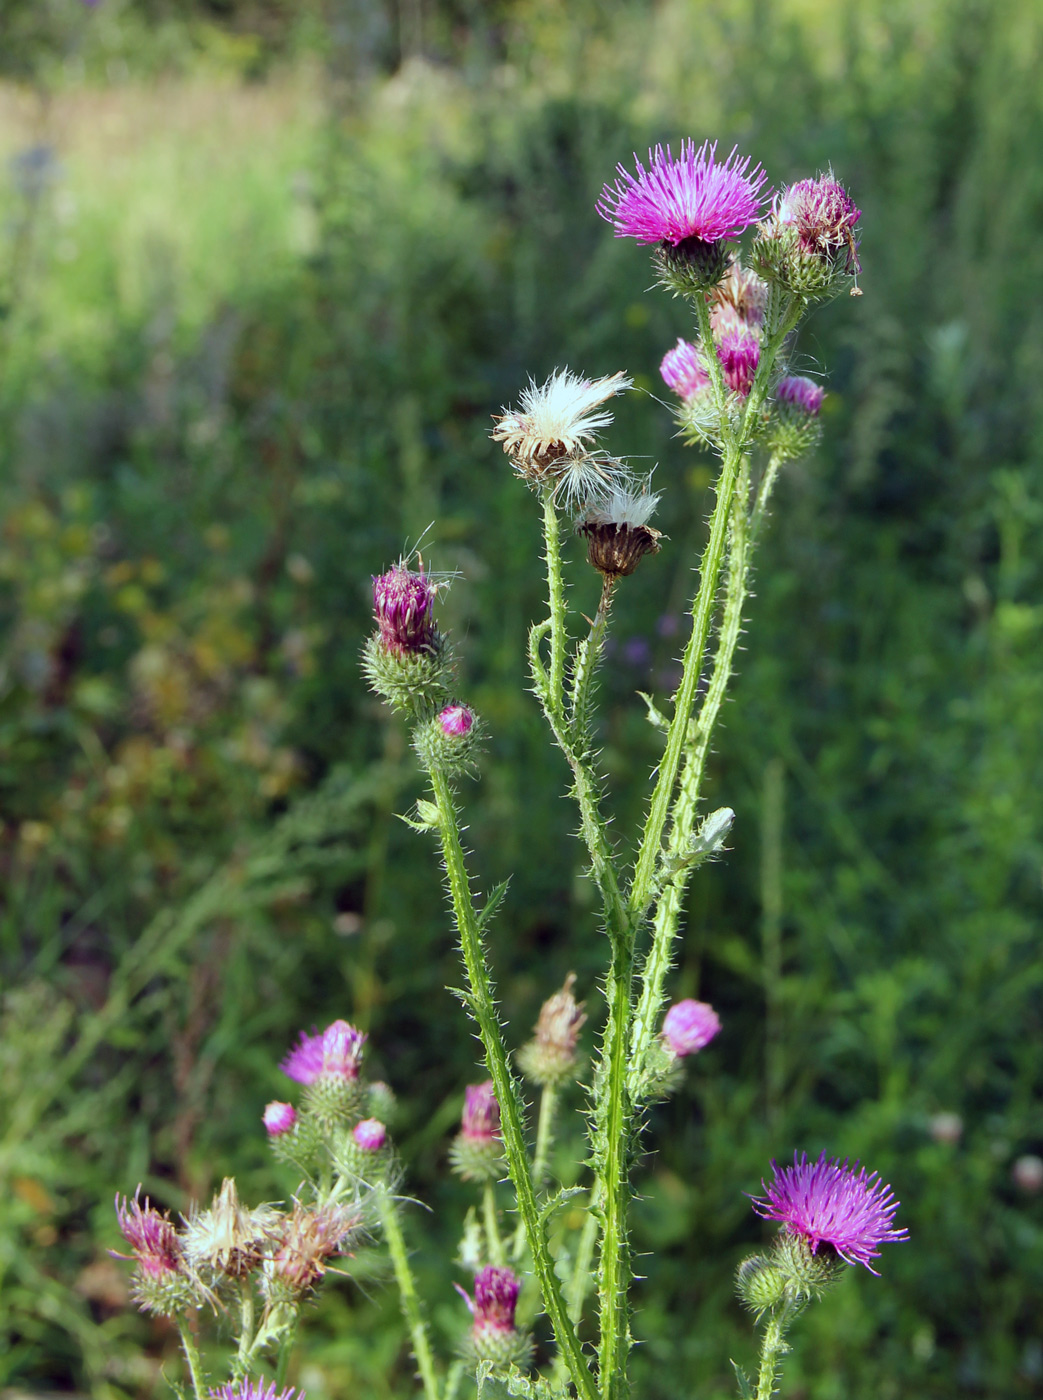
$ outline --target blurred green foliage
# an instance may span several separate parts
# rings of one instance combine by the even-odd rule
[[[468,1197],[444,1176],[445,1146],[476,1049],[449,987],[459,980],[432,853],[398,821],[417,788],[403,733],[361,689],[356,658],[368,625],[368,577],[418,538],[434,567],[460,570],[443,610],[462,652],[462,685],[492,734],[481,781],[467,793],[475,863],[486,886],[513,874],[492,954],[517,1044],[566,970],[588,985],[603,961],[564,784],[523,684],[522,641],[540,597],[535,512],[487,437],[490,413],[558,364],[598,374],[626,367],[644,390],[620,406],[612,447],[657,462],[669,544],[618,599],[616,649],[603,679],[605,754],[621,829],[637,817],[657,745],[634,691],[667,691],[707,500],[708,467],[674,440],[655,367],[686,321],[592,209],[616,161],[656,140],[708,134],[754,153],[777,183],[832,164],[864,207],[864,297],[819,312],[801,344],[801,367],[829,374],[825,445],[785,483],[759,565],[750,631],[708,798],[736,807],[735,850],[695,886],[677,991],[713,1000],[726,1024],[678,1099],[654,1112],[638,1211],[637,1372],[647,1400],[731,1395],[728,1359],[750,1356],[751,1330],[732,1298],[730,1269],[761,1229],[742,1193],[795,1147],[861,1156],[896,1186],[913,1243],[887,1252],[882,1281],[853,1274],[798,1330],[787,1393],[809,1397],[1029,1396],[1043,1392],[1043,1198],[1017,1186],[1012,1164],[1043,1149],[1041,710],[1043,706],[1043,244],[1043,21],[1033,0],[875,0],[858,7],[787,0],[556,5],[184,5],[9,1],[0,19],[4,71],[23,85],[0,89],[0,376],[0,881],[0,1301],[0,1385],[116,1396],[160,1394],[174,1339],[128,1309],[110,1198],[138,1183],[176,1210],[233,1172],[257,1199],[292,1190],[268,1162],[258,1119],[296,1029],[346,1014],[371,1032],[374,1061],[399,1094],[410,1189],[435,1208],[411,1217],[422,1281],[446,1350],[463,1323],[447,1267]],[[413,1393],[396,1302],[388,1287],[341,1285],[318,1310],[298,1376],[312,1398]],[[762,915],[781,896],[781,977],[766,979]],[[958,1141],[941,1140],[940,1113],[960,1115]],[[596,585],[579,576],[576,603],[591,612]],[[781,841],[781,888],[765,861]]]

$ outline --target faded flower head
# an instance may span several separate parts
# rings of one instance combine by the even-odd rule
[[[343,1206],[328,1206],[316,1211],[306,1207],[298,1201],[284,1222],[284,1226],[271,1257],[270,1272],[273,1279],[287,1287],[292,1294],[299,1294],[315,1284],[324,1276],[329,1258],[343,1251],[345,1243],[361,1222],[357,1212]]]
[[[716,161],[716,144],[705,143],[697,149],[693,141],[682,141],[679,157],[674,158],[669,146],[650,149],[648,170],[635,155],[636,177],[620,164],[617,168],[620,177],[614,185],[605,184],[597,208],[602,217],[614,225],[617,237],[632,237],[640,244],[664,243],[675,247],[692,238],[707,244],[738,235],[761,216],[764,200],[762,189],[767,177],[759,165],[750,170],[750,157],[740,159],[736,147],[723,162]]]
[[[277,1393],[275,1381],[265,1384],[263,1380],[244,1379],[237,1382],[210,1389],[208,1393],[208,1400],[296,1400],[305,1400],[305,1392],[287,1388]]]
[[[464,1137],[479,1141],[498,1139],[500,1131],[500,1110],[491,1079],[480,1084],[467,1086],[465,1090],[465,1100],[461,1122],[461,1132]]]
[[[632,574],[645,554],[659,552],[661,533],[647,524],[660,498],[659,493],[649,492],[647,479],[638,490],[631,484],[616,484],[603,498],[589,506],[577,529],[587,540],[589,562],[607,578],[616,579]]]
[[[469,708],[463,705],[452,705],[444,708],[438,717],[438,721],[443,733],[448,737],[463,737],[469,734],[474,724],[474,714]]]
[[[814,417],[818,417],[824,398],[825,392],[823,387],[807,377],[801,376],[788,376],[781,380],[776,389],[776,398],[779,403],[785,405],[799,413]]]
[[[744,268],[737,259],[733,258],[725,275],[712,292],[713,308],[711,312],[711,324],[718,335],[726,331],[747,327],[757,330],[762,326],[767,305],[768,286],[753,270]]]
[[[297,1120],[297,1113],[293,1105],[280,1101],[272,1101],[266,1106],[263,1116],[263,1123],[270,1137],[278,1137],[292,1130]]]
[[[114,1253],[116,1258],[133,1258],[143,1276],[155,1280],[162,1281],[181,1270],[182,1248],[178,1234],[167,1213],[161,1213],[152,1206],[146,1196],[143,1206],[139,1201],[140,1185],[132,1201],[116,1196],[115,1204],[118,1224],[121,1232],[133,1251],[131,1257]]]
[[[727,387],[740,398],[748,397],[753,384],[760,355],[760,345],[757,336],[747,329],[740,328],[724,332],[717,344],[716,349]]]
[[[751,1198],[754,1208],[763,1218],[782,1222],[789,1233],[805,1240],[813,1253],[824,1243],[849,1263],[861,1263],[875,1274],[870,1261],[878,1256],[880,1244],[908,1239],[907,1229],[894,1230],[893,1220],[899,1204],[890,1188],[875,1173],[868,1175],[865,1168],[831,1159],[823,1152],[817,1162],[809,1162],[806,1154],[794,1155],[794,1166],[782,1169],[773,1161],[774,1179],[769,1185],[762,1184],[765,1196]]]
[[[275,1236],[281,1219],[279,1212],[267,1205],[249,1208],[241,1204],[234,1179],[226,1177],[210,1208],[204,1211],[194,1210],[186,1221],[184,1235],[184,1254],[194,1269],[237,1278],[244,1276],[257,1266],[269,1241]]]
[[[698,346],[679,337],[676,345],[666,353],[661,363],[660,370],[663,380],[682,400],[687,402],[699,396],[709,387],[710,377],[704,366]]]
[[[355,1145],[365,1152],[377,1152],[384,1148],[387,1140],[387,1131],[385,1125],[380,1120],[372,1118],[359,1121],[352,1130],[352,1137]]]
[[[566,370],[556,370],[541,387],[533,380],[521,393],[519,410],[504,409],[496,421],[492,436],[513,459],[519,472],[533,483],[547,476],[554,478],[566,466],[562,459],[586,450],[600,429],[611,423],[613,414],[601,407],[611,398],[632,386],[632,380],[622,372],[590,380]]]
[[[801,251],[832,257],[842,249],[847,249],[849,271],[858,272],[857,242],[853,231],[862,213],[830,171],[823,175],[800,181],[781,192],[775,201],[774,217],[781,226],[794,228]]]
[[[279,1068],[290,1078],[307,1086],[322,1078],[357,1081],[366,1035],[343,1020],[336,1020],[321,1033],[300,1033],[300,1043],[290,1051]]]
[[[561,989],[545,1001],[540,1011],[533,1039],[519,1051],[519,1064],[525,1074],[536,1083],[543,1085],[557,1083],[574,1072],[577,1061],[576,1049],[580,1030],[587,1019],[582,1003],[577,1003],[573,993],[576,978],[574,973],[570,973]]]
[[[673,1005],[666,1014],[663,1024],[663,1036],[676,1057],[683,1058],[698,1052],[711,1042],[722,1028],[719,1018],[711,1005],[692,999],[685,999]]]
[[[383,645],[395,655],[417,654],[431,649],[435,643],[436,631],[433,619],[433,606],[436,590],[424,572],[415,573],[401,562],[387,572],[373,578],[373,594],[374,612]]]

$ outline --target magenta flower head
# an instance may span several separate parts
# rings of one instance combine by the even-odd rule
[[[703,365],[699,349],[693,344],[679,337],[676,344],[663,358],[660,368],[661,375],[665,383],[686,403],[696,398],[708,388],[710,381],[709,376]]]
[[[711,1005],[692,999],[685,999],[672,1006],[665,1016],[663,1026],[663,1036],[675,1055],[681,1058],[697,1053],[712,1041],[722,1028],[719,1018]]]
[[[464,705],[451,705],[442,710],[438,718],[443,733],[448,737],[463,737],[469,734],[474,724],[474,713]]]
[[[371,1118],[363,1120],[356,1124],[352,1132],[353,1141],[363,1152],[377,1152],[384,1148],[387,1140],[387,1131],[385,1126],[379,1119]]]
[[[781,1221],[789,1234],[805,1240],[813,1255],[824,1243],[848,1263],[861,1263],[875,1275],[870,1261],[878,1256],[880,1244],[907,1240],[908,1231],[893,1229],[893,1220],[899,1204],[890,1188],[874,1173],[870,1175],[857,1162],[853,1168],[835,1159],[827,1159],[824,1151],[816,1163],[809,1162],[806,1154],[794,1155],[794,1166],[782,1169],[773,1161],[774,1179],[769,1185],[762,1184],[765,1196],[751,1198],[755,1210],[765,1219]]]
[[[781,379],[776,390],[776,398],[779,403],[787,406],[798,413],[814,417],[819,415],[824,398],[824,388],[811,379],[801,376],[792,376]]]
[[[436,633],[433,618],[434,588],[423,572],[415,573],[400,562],[387,572],[373,579],[374,612],[383,645],[395,655],[413,654],[428,651],[434,646]]]
[[[857,241],[853,232],[862,214],[844,188],[830,172],[812,179],[803,180],[783,191],[776,201],[775,216],[781,226],[794,228],[801,251],[831,257],[846,249],[849,271],[858,272]]]
[[[468,1349],[476,1361],[487,1360],[499,1366],[514,1364],[524,1365],[530,1360],[532,1347],[531,1338],[519,1332],[514,1321],[521,1283],[511,1269],[487,1265],[476,1273],[473,1301],[460,1289],[473,1317]]]
[[[602,217],[614,225],[617,237],[634,237],[638,243],[659,245],[654,259],[661,282],[676,294],[694,296],[715,287],[726,273],[728,264],[725,240],[736,236],[762,216],[765,200],[763,188],[766,177],[760,166],[750,169],[750,157],[740,159],[736,147],[723,162],[716,161],[716,144],[682,141],[679,158],[660,145],[650,152],[647,171],[635,155],[636,177],[618,165],[619,178],[614,186],[605,184],[597,208]]]
[[[478,1141],[484,1141],[499,1137],[500,1129],[500,1111],[492,1081],[488,1080],[480,1084],[467,1086],[461,1122],[461,1132],[463,1136]]]
[[[747,329],[735,329],[724,332],[717,345],[717,353],[728,388],[740,398],[748,397],[753,384],[760,355],[760,346],[757,336]]]
[[[270,1137],[278,1137],[293,1129],[297,1119],[297,1114],[293,1105],[280,1101],[272,1101],[266,1106],[263,1116],[263,1123]]]
[[[500,1134],[500,1111],[491,1080],[466,1087],[460,1130],[450,1147],[450,1158],[454,1171],[465,1180],[474,1181],[496,1180],[503,1172],[502,1141]]]
[[[322,1032],[309,1036],[302,1031],[299,1044],[286,1056],[280,1067],[288,1077],[302,1084],[311,1085],[321,1078],[357,1081],[366,1036],[344,1020],[337,1020]]]
[[[210,1389],[208,1393],[209,1400],[296,1400],[305,1400],[305,1392],[287,1388],[277,1393],[275,1381],[265,1384],[263,1380],[245,1379],[237,1382]]]
[[[143,1206],[139,1201],[140,1185],[132,1202],[117,1195],[115,1204],[118,1224],[121,1232],[133,1251],[131,1257],[113,1252],[116,1258],[133,1258],[144,1277],[161,1281],[178,1272],[181,1268],[182,1248],[177,1232],[168,1215],[155,1209],[146,1197]]]

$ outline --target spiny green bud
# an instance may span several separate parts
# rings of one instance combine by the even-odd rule
[[[741,1301],[752,1311],[759,1315],[781,1301],[785,1293],[787,1278],[783,1271],[762,1255],[755,1255],[743,1260],[738,1267],[736,1278],[736,1288]]]
[[[370,687],[395,710],[416,718],[426,717],[447,699],[453,677],[452,661],[448,644],[440,633],[433,631],[430,640],[423,649],[416,651],[403,651],[390,648],[380,634],[376,633],[368,639],[363,649],[362,668]]]
[[[358,1080],[324,1073],[304,1089],[301,1118],[303,1126],[307,1127],[309,1118],[315,1120],[321,1129],[327,1132],[338,1126],[351,1123],[358,1119],[362,1111],[363,1092]]]
[[[828,1290],[840,1277],[844,1269],[844,1262],[831,1245],[822,1240],[814,1250],[805,1235],[783,1230],[776,1241],[772,1261],[795,1293],[818,1297]]]
[[[675,294],[690,297],[703,294],[711,290],[721,281],[728,269],[729,260],[728,243],[723,239],[708,241],[694,236],[683,239],[675,245],[665,241],[658,244],[653,254],[653,265],[661,284]]]
[[[420,725],[414,733],[414,746],[424,766],[430,771],[439,771],[450,776],[459,775],[473,768],[480,744],[481,728],[473,711],[464,705],[454,704],[447,706],[436,716]]]
[[[450,1148],[450,1160],[453,1170],[465,1180],[480,1182],[498,1180],[504,1173],[503,1144],[500,1132],[500,1110],[491,1080],[466,1088],[460,1131]]]

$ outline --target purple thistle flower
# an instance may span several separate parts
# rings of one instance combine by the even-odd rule
[[[352,1134],[355,1144],[365,1152],[376,1152],[381,1150],[385,1145],[387,1137],[386,1127],[381,1121],[375,1118],[362,1120],[355,1125]]]
[[[717,353],[728,388],[738,396],[743,398],[748,396],[752,387],[759,359],[760,347],[757,336],[744,328],[726,331],[717,345]]]
[[[465,1090],[465,1100],[461,1122],[461,1133],[463,1137],[475,1141],[490,1142],[499,1137],[500,1125],[500,1111],[492,1080],[480,1084],[467,1086]]]
[[[465,737],[471,730],[474,723],[474,713],[464,705],[452,705],[443,709],[438,718],[443,733],[448,737]]]
[[[666,243],[675,246],[692,237],[708,244],[737,235],[762,215],[765,197],[761,190],[767,177],[759,165],[750,171],[750,157],[740,160],[735,147],[724,162],[715,161],[716,143],[695,147],[694,141],[683,140],[678,159],[660,145],[649,153],[650,168],[646,170],[635,154],[636,178],[621,165],[617,166],[620,178],[614,186],[606,184],[596,207],[600,215],[615,226],[617,237],[633,237],[641,244]]]
[[[781,1221],[790,1233],[806,1238],[814,1254],[821,1243],[829,1244],[847,1263],[861,1263],[874,1274],[870,1261],[878,1256],[881,1243],[907,1240],[908,1230],[891,1228],[898,1204],[890,1187],[881,1181],[877,1173],[868,1175],[865,1168],[827,1158],[824,1150],[816,1163],[810,1163],[806,1154],[794,1155],[794,1166],[781,1170],[773,1159],[774,1180],[768,1186],[762,1181],[765,1197],[750,1197],[755,1210],[766,1219]]]
[[[511,1269],[487,1265],[479,1270],[475,1278],[475,1286],[473,1310],[474,1316],[474,1330],[487,1329],[508,1332],[515,1331],[515,1312],[520,1289],[519,1281]]]
[[[357,1079],[363,1046],[367,1037],[344,1020],[337,1020],[322,1032],[309,1036],[301,1031],[300,1042],[286,1057],[280,1067],[289,1078],[306,1085],[311,1084],[323,1076],[352,1080]]]
[[[133,1254],[129,1256],[110,1251],[116,1258],[133,1258],[144,1275],[151,1279],[162,1280],[180,1271],[182,1249],[180,1239],[168,1215],[153,1208],[146,1196],[143,1207],[138,1200],[139,1186],[132,1201],[124,1197],[122,1203],[117,1193],[115,1204],[118,1224],[121,1232],[132,1248]]]
[[[276,1137],[292,1130],[296,1122],[297,1114],[293,1105],[280,1101],[272,1101],[266,1106],[263,1116],[263,1123],[270,1137]]]
[[[846,246],[848,250],[850,268],[856,272],[860,270],[857,255],[857,242],[853,230],[862,214],[842,185],[834,179],[831,171],[812,179],[805,179],[784,190],[777,198],[774,211],[778,224],[796,229],[799,246],[804,252],[833,255]]]
[[[685,999],[672,1006],[664,1018],[663,1035],[675,1055],[682,1058],[700,1051],[718,1034],[721,1028],[719,1017],[710,1005],[693,999]]]
[[[781,379],[775,392],[778,402],[788,405],[809,416],[818,417],[821,408],[825,392],[823,387],[807,377],[799,376],[792,376]]]
[[[689,402],[698,396],[709,386],[710,378],[703,364],[698,347],[679,337],[676,344],[663,358],[660,368],[661,375],[665,383],[685,402]]]
[[[263,1380],[244,1379],[238,1382],[213,1388],[208,1391],[209,1400],[295,1400],[305,1400],[305,1392],[287,1388],[277,1394],[275,1382],[265,1384]]]
[[[422,572],[414,573],[401,562],[382,575],[373,578],[373,593],[374,613],[380,629],[380,638],[387,649],[397,655],[415,654],[429,649],[434,641],[433,605],[436,589]]]

